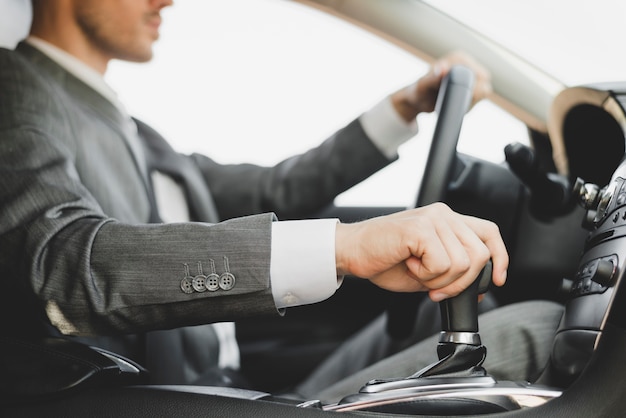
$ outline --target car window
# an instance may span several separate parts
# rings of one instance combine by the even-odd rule
[[[148,64],[111,63],[108,79],[133,114],[154,126],[181,152],[201,152],[222,163],[248,162],[269,165],[314,146],[396,89],[414,81],[429,69],[426,63],[401,49],[348,23],[302,5],[272,0],[224,0],[207,2],[179,2],[165,11],[161,37],[155,48],[155,58]],[[418,120],[420,131],[417,137],[401,147],[398,161],[337,198],[338,205],[376,206],[408,206],[414,203],[435,120],[434,115],[422,115]],[[528,142],[525,126],[489,102],[477,105],[466,117],[459,149],[464,152],[494,161],[503,161],[503,145],[513,141]]]
[[[596,0],[592,2],[585,0],[528,0],[513,2],[505,2],[498,0],[424,0],[491,39],[495,40],[509,50],[568,85],[576,85],[603,82],[613,82],[623,80],[626,69],[626,55],[621,52],[626,33],[626,26],[623,22],[626,11],[626,3],[622,0]]]

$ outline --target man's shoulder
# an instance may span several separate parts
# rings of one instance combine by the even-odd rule
[[[0,48],[0,124],[4,127],[27,125],[40,125],[49,124],[51,119],[59,118],[59,89],[54,86],[55,82],[41,69],[26,56],[18,51]]]
[[[15,50],[0,48],[0,91],[6,94],[13,90],[23,88],[27,86],[35,86],[39,88],[47,86],[49,83],[35,64],[28,59],[28,57]]]
[[[32,64],[29,63],[27,59],[17,52],[17,51],[1,47],[0,48],[0,74],[18,74],[20,70],[32,68]]]

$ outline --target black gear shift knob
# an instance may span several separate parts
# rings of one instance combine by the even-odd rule
[[[486,376],[486,370],[481,366],[486,357],[486,348],[482,345],[478,331],[478,296],[487,291],[491,282],[493,269],[492,262],[488,261],[482,271],[470,286],[458,295],[440,302],[442,329],[437,347],[438,361],[420,370],[411,377],[416,378],[450,376]]]
[[[440,342],[453,343],[459,343],[480,345],[480,339],[478,338],[478,295],[485,293],[488,289],[491,282],[493,268],[491,260],[487,263],[477,278],[468,288],[458,295],[440,302],[440,306],[442,325],[442,333]],[[470,336],[465,334],[475,334],[476,338]]]

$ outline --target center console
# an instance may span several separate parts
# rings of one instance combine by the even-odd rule
[[[324,409],[335,411],[366,411],[399,414],[413,414],[443,416],[448,415],[478,415],[509,411],[538,405],[562,394],[559,389],[522,382],[498,381],[482,367],[488,349],[482,345],[478,329],[478,295],[486,292],[491,281],[492,273],[492,266],[490,261],[471,286],[456,297],[440,302],[442,325],[437,351],[439,360],[404,379],[376,379],[365,384],[357,394],[349,395],[336,404],[328,406]]]

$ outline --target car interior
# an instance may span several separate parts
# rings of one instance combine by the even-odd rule
[[[331,0],[304,0],[297,3],[328,13],[380,35],[417,55],[434,58],[451,49],[464,49],[488,64],[493,74],[494,101],[526,123],[531,144],[510,143],[504,150],[506,161],[497,164],[456,150],[464,118],[470,106],[473,73],[463,67],[454,67],[444,81],[437,103],[435,131],[414,207],[442,200],[456,211],[496,222],[511,255],[507,284],[501,288],[489,287],[490,264],[472,286],[460,295],[440,303],[442,326],[438,351],[440,361],[402,380],[381,376],[333,405],[313,399],[304,402],[278,396],[304,377],[344,340],[382,313],[387,313],[387,333],[400,339],[413,329],[413,319],[427,296],[420,294],[392,294],[357,278],[347,277],[335,296],[315,305],[291,308],[285,317],[257,317],[236,322],[244,373],[257,390],[214,387],[146,384],[147,369],[117,354],[64,339],[23,340],[0,335],[0,416],[277,416],[430,416],[559,417],[622,416],[626,405],[622,390],[626,385],[626,289],[623,285],[626,251],[626,82],[564,87],[557,91],[539,88],[554,81],[535,82],[543,76],[458,23],[421,1]],[[478,295],[487,292],[498,306],[529,300],[549,300],[563,304],[566,309],[553,343],[549,364],[535,382],[498,381],[480,366],[490,350],[481,344],[478,323]],[[399,211],[406,208],[385,206],[353,207],[331,205],[318,215],[348,222]],[[423,31],[434,26],[453,35],[435,44]]]

